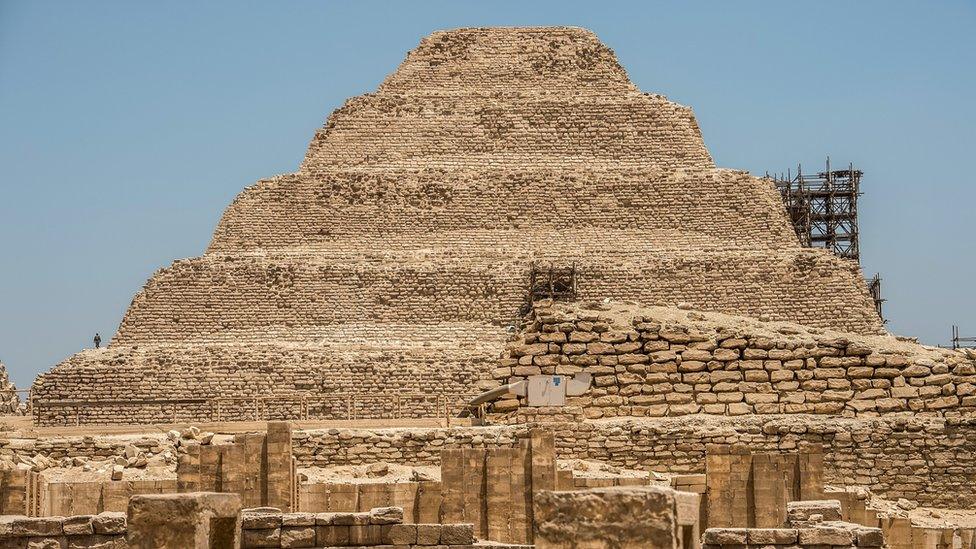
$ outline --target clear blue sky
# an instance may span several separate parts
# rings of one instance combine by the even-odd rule
[[[976,249],[973,218],[976,211],[976,5],[973,1],[645,2],[500,1],[326,2],[145,2],[0,0],[0,355],[19,386],[90,342],[95,330],[109,340],[133,296],[152,273],[177,258],[201,255],[223,210],[243,187],[263,177],[295,170],[314,131],[345,98],[373,90],[423,36],[434,30],[464,26],[519,25],[573,25],[591,28],[614,50],[637,85],[693,107],[716,163],[760,174],[802,164],[818,168],[828,153],[837,164],[853,161],[866,172],[861,210],[862,251],[865,273],[882,272],[890,330],[945,345],[952,322],[976,336]]]

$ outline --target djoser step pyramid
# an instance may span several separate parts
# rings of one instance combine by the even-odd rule
[[[154,274],[134,299],[109,347],[77,353],[38,378],[33,388],[37,423],[158,421],[173,413],[189,419],[211,418],[216,397],[241,397],[240,404],[224,403],[225,418],[248,417],[251,397],[283,397],[269,416],[290,417],[294,395],[331,395],[368,410],[362,399],[411,394],[470,395],[484,385],[525,302],[531,265],[576,266],[577,299],[630,301],[648,305],[687,303],[696,309],[790,322],[860,334],[884,333],[856,264],[798,244],[773,183],[741,171],[715,168],[691,109],[637,89],[608,47],[583,28],[471,28],[438,32],[426,37],[376,92],[347,100],[314,136],[297,172],[262,180],[244,190],[226,210],[203,257],[180,260]],[[56,402],[101,401],[78,412]]]

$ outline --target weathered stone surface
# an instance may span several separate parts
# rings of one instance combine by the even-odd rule
[[[130,498],[127,516],[128,527],[127,538],[129,549],[146,549],[166,546],[173,547],[222,549],[235,549],[240,547],[241,517],[241,497],[236,494],[197,492],[193,493],[154,495],[137,495]]]
[[[569,399],[569,404],[581,406],[586,417],[688,415],[702,412],[724,415],[814,413],[869,417],[912,409],[930,411],[949,417],[976,409],[958,396],[975,377],[967,372],[976,362],[959,352],[926,347],[887,336],[829,333],[806,326],[760,321],[739,316],[707,312],[688,313],[673,307],[648,306],[620,303],[604,303],[597,314],[613,334],[633,329],[638,340],[661,337],[658,326],[665,325],[668,338],[653,339],[655,346],[622,350],[617,345],[595,340],[579,350],[552,352],[553,362],[576,364],[579,372],[591,374],[594,385],[586,397]],[[586,304],[540,302],[528,317],[525,330],[512,340],[498,363],[512,360],[523,343],[565,325],[571,334],[591,334],[592,338],[602,337],[584,317],[592,313]],[[906,362],[911,357],[914,369],[886,369],[863,366],[868,362],[884,364],[894,348]],[[494,378],[501,383],[513,383],[522,378],[503,372]],[[514,407],[509,399],[505,408],[492,410],[497,416],[509,416]],[[734,352],[721,346],[728,340]],[[649,330],[634,329],[643,325],[654,326]],[[527,405],[525,397],[517,398],[520,405]],[[916,385],[905,385],[910,378]]]
[[[390,524],[394,524],[403,522],[404,516],[404,511],[402,507],[381,507],[381,508],[372,508],[369,513],[369,523],[381,525]]]
[[[815,500],[813,501],[796,501],[787,503],[787,520],[792,524],[802,523],[811,520],[811,516],[818,515],[821,521],[838,521],[842,519],[841,504],[839,500]]]
[[[677,523],[675,513],[675,498],[671,489],[652,486],[621,487],[559,492],[541,492],[536,495],[536,511],[535,542],[539,549],[580,546],[587,547],[673,547],[676,542]]]

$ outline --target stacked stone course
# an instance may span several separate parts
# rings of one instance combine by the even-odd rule
[[[825,484],[868,488],[875,494],[893,500],[904,498],[925,505],[961,508],[976,507],[976,499],[971,488],[976,478],[972,455],[976,454],[976,420],[935,417],[910,417],[894,413],[875,417],[842,418],[801,414],[781,415],[772,414],[729,417],[720,416],[608,419],[585,422],[549,423],[545,426],[554,430],[558,459],[590,459],[630,469],[642,469],[685,474],[705,473],[706,450],[710,444],[729,445],[759,453],[789,453],[813,444],[823,446]],[[514,448],[529,434],[527,424],[484,428],[374,429],[318,429],[293,431],[294,454],[299,467],[329,467],[383,462],[416,465],[438,465],[443,448]],[[26,444],[21,440],[0,439],[0,455],[29,457],[41,453],[55,460],[77,456],[105,458],[124,455],[125,442],[95,441],[81,437],[52,437]],[[138,443],[141,449],[165,448],[162,435],[153,442]]]
[[[67,517],[22,517],[7,515],[0,517],[0,547],[68,547],[80,549],[123,549],[127,546],[125,541],[126,529],[126,513],[111,512],[94,515],[82,515]]]
[[[475,541],[471,524],[407,524],[403,522],[403,508],[387,507],[360,513],[284,513],[271,508],[244,510],[242,548],[353,547],[382,546],[392,548],[426,547],[433,546],[455,549],[472,548]],[[521,547],[506,545],[502,547]]]
[[[568,398],[568,404],[582,407],[588,418],[623,416],[672,416],[701,413],[732,415],[802,413],[866,416],[903,412],[964,418],[976,409],[976,361],[961,352],[930,348],[889,337],[870,337],[819,330],[796,325],[757,322],[750,319],[656,307],[555,305],[536,309],[524,333],[510,344],[507,355],[492,374],[501,383],[514,383],[533,375],[590,373],[593,377],[593,387],[585,396]],[[495,410],[503,412],[521,404],[511,398],[495,403]]]

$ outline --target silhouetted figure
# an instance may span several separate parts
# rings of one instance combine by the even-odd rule
[[[96,331],[96,333],[93,340],[94,341],[94,345],[96,349],[100,347],[101,339],[100,335]]]

